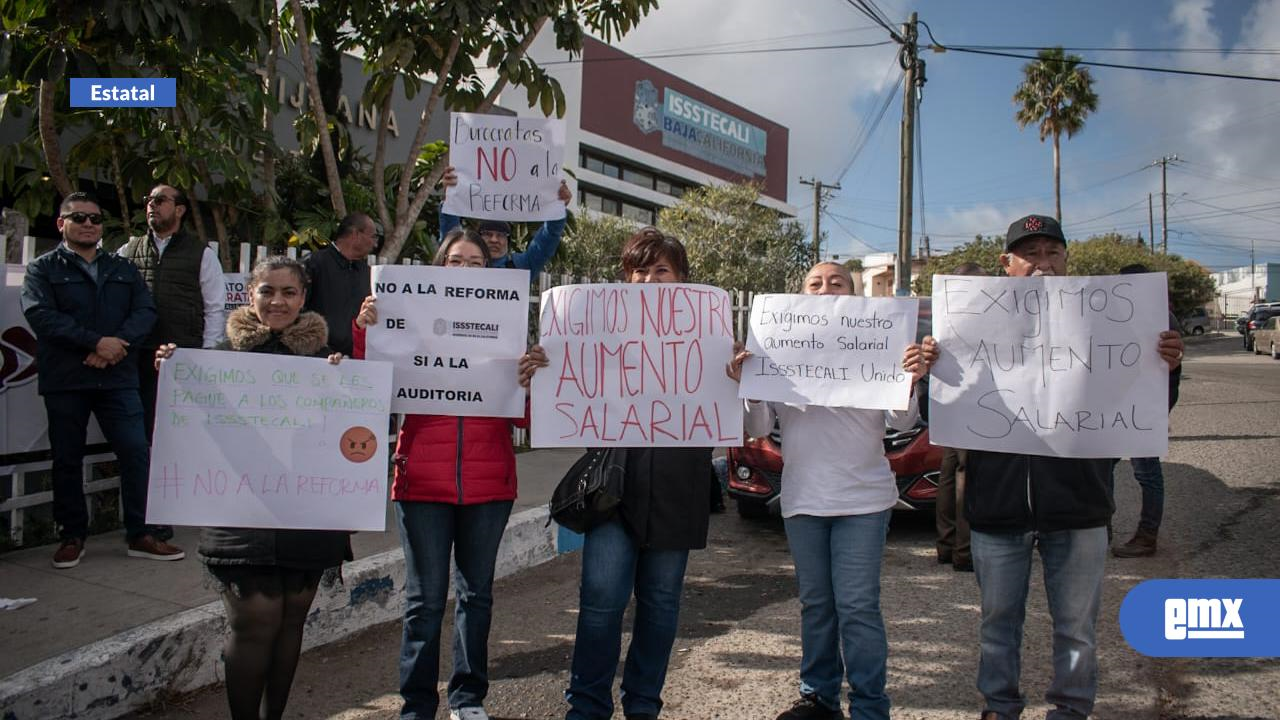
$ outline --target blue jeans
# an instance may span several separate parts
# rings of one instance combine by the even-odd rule
[[[881,564],[891,510],[862,515],[825,517],[798,515],[784,519],[786,532],[795,567],[802,609],[800,693],[811,696],[835,711],[839,709],[841,682],[847,679],[850,687],[850,714],[853,720],[889,718],[890,700],[885,692],[888,646],[880,605]]]
[[[570,706],[566,720],[607,720],[613,713],[612,687],[620,655],[623,617],[633,590],[636,598],[633,633],[623,672],[621,695],[624,714],[659,714],[663,703],[660,698],[677,629],[680,602],[688,550],[649,550],[638,547],[617,518],[587,532],[584,541],[579,613],[567,699]]]
[[[1134,475],[1141,489],[1142,499],[1139,526],[1152,531],[1158,530],[1162,521],[1164,494],[1164,480],[1160,458],[1131,458],[1131,464]]]
[[[981,651],[977,685],[986,702],[985,711],[994,711],[1011,720],[1019,717],[1026,703],[1019,686],[1020,654],[1033,550],[1037,545],[1044,565],[1044,581],[1053,627],[1053,679],[1044,697],[1053,707],[1046,720],[1086,718],[1093,708],[1097,687],[1096,629],[1107,548],[1105,527],[1042,533],[971,533],[972,554],[982,602]]]
[[[447,688],[449,708],[481,706],[488,690],[487,647],[491,619],[493,582],[498,548],[513,505],[512,500],[471,505],[419,502],[395,502],[406,566],[406,606],[399,666],[399,686],[403,701],[401,717],[422,720],[434,719],[438,706],[439,656],[442,622],[449,587],[450,549],[454,555],[455,623],[453,642],[453,672]]]
[[[164,540],[172,536],[171,530],[164,526],[148,526],[145,522],[149,467],[149,449],[144,429],[143,408],[136,388],[45,393],[44,401],[48,417],[48,433],[52,455],[53,513],[62,539],[85,538],[90,527],[84,492],[83,461],[86,450],[86,437],[90,414],[95,416],[117,459],[120,476],[120,495],[127,540],[132,541],[148,533]]]

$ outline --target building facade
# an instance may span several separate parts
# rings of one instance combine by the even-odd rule
[[[1245,266],[1212,274],[1218,293],[1218,307],[1224,317],[1234,317],[1246,311],[1254,303],[1280,301],[1280,263],[1260,263],[1252,266]]]
[[[787,201],[789,129],[589,36],[585,38],[582,56],[575,59],[555,47],[553,32],[543,31],[530,47],[529,55],[559,81],[566,97],[566,133],[565,164],[577,179],[578,203],[595,212],[620,216],[642,224],[654,224],[661,208],[674,205],[688,188],[749,180],[761,186],[760,204],[791,218],[798,212]],[[504,106],[522,115],[542,117],[540,109],[527,107],[523,91],[517,89],[504,98]]]

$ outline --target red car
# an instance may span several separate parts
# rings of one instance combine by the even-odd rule
[[[776,425],[769,437],[747,439],[743,447],[728,449],[728,494],[736,501],[739,514],[748,519],[780,514],[780,497],[783,462],[780,446],[780,434]],[[887,429],[884,441],[885,452],[897,481],[899,495],[896,510],[932,510],[936,499],[943,448],[930,444],[927,425],[920,423],[905,432]]]

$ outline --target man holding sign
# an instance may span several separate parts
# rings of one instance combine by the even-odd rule
[[[1054,676],[1045,698],[1052,706],[1048,719],[1086,718],[1093,709],[1097,685],[1095,629],[1108,544],[1106,527],[1114,510],[1109,492],[1112,460],[1108,458],[1055,456],[972,449],[968,451],[965,508],[971,527],[971,549],[982,600],[981,652],[977,686],[986,699],[982,720],[1010,720],[1018,717],[1026,705],[1019,684],[1021,638],[1033,548],[1038,547],[1044,564],[1045,586],[1054,626]],[[1009,228],[1001,264],[1010,278],[1059,277],[1067,273],[1067,242],[1057,221],[1047,216],[1031,215],[1015,221]],[[945,282],[934,302],[935,324],[941,338],[943,357],[934,371],[934,428],[944,425],[949,410],[954,413],[962,397],[954,394],[955,378],[965,367],[954,355],[965,338],[944,336],[954,318],[946,316],[955,299],[945,297]],[[1157,324],[1150,334],[1160,333],[1158,343],[1152,343],[1160,359],[1171,368],[1179,367],[1184,349],[1177,332],[1159,332]],[[1037,330],[1047,332],[1055,304],[1033,306]],[[983,288],[990,302],[1008,308],[1016,289],[1009,280],[1006,293]],[[1063,359],[1056,353],[1046,352],[1045,368],[1056,370]],[[1085,384],[1105,381],[1096,374],[1078,382]],[[941,436],[937,441],[964,446]],[[1069,363],[1079,356],[1067,354]]]
[[[573,199],[567,185],[559,179],[564,147],[564,122],[558,120],[461,113],[452,113],[451,120],[450,163],[443,178],[446,194],[445,201],[441,204],[439,230],[441,238],[460,225],[462,216],[482,219],[478,229],[488,247],[491,267],[527,269],[534,275],[541,271],[558,247],[565,224],[565,206]],[[509,253],[510,221],[545,220],[523,253]]]

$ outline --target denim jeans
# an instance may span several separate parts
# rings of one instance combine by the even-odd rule
[[[406,566],[406,605],[399,665],[399,685],[403,703],[400,717],[427,720],[434,718],[438,707],[439,652],[443,617],[449,586],[450,550],[454,556],[455,624],[453,643],[453,670],[448,686],[449,708],[481,706],[488,690],[487,647],[491,620],[493,584],[497,551],[513,505],[511,500],[470,505],[421,502],[395,502]]]
[[[1053,627],[1053,679],[1044,699],[1055,708],[1048,713],[1047,720],[1086,718],[1092,710],[1097,688],[1096,627],[1107,548],[1105,527],[1042,533],[1020,533],[1002,534],[973,531],[971,537],[974,564],[982,601],[981,650],[977,686],[987,702],[984,711],[994,711],[1011,720],[1019,717],[1026,703],[1020,688],[1020,653],[1033,550],[1037,545],[1044,565],[1044,581]]]
[[[1158,530],[1162,521],[1164,494],[1164,481],[1161,460],[1157,458],[1131,458],[1131,464],[1134,475],[1141,489],[1142,499],[1139,526],[1152,531]]]
[[[83,463],[90,412],[95,416],[117,459],[120,476],[120,495],[127,540],[132,541],[148,533],[165,540],[173,534],[166,526],[149,526],[145,524],[149,467],[149,449],[144,430],[142,405],[136,388],[105,390],[83,390],[72,392],[51,392],[44,395],[52,459],[53,513],[62,539],[85,538],[90,527],[84,492]]]
[[[613,713],[612,687],[620,655],[623,617],[633,590],[636,598],[633,632],[624,667],[621,692],[624,714],[659,714],[663,703],[660,698],[677,629],[680,603],[688,550],[649,550],[638,547],[617,518],[589,531],[585,536],[578,622],[566,700],[570,706],[566,720],[607,720]]]
[[[880,605],[880,582],[881,564],[891,510],[862,515],[823,517],[800,515],[786,518],[784,524],[795,568],[802,608],[800,694],[810,695],[831,709],[839,709],[841,682],[847,679],[850,687],[850,716],[855,720],[889,718],[890,700],[885,692],[888,646]]]

